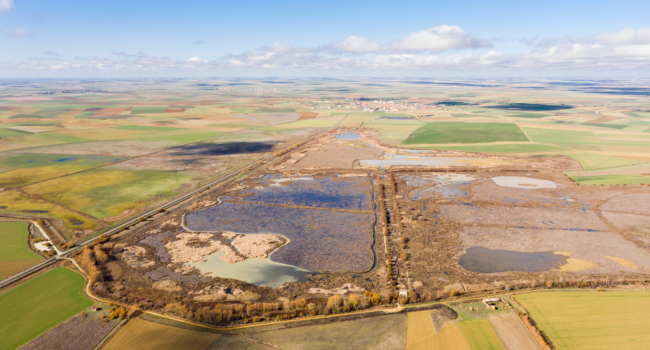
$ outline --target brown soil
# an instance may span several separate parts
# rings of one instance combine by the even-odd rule
[[[516,314],[509,312],[504,312],[500,313],[494,313],[489,316],[490,323],[492,324],[500,340],[507,349],[536,350],[541,350],[541,348],[532,336],[530,332]]]
[[[275,302],[280,299],[313,298],[312,290],[340,291],[346,283],[364,290],[386,294],[395,293],[401,288],[421,294],[455,289],[465,293],[486,293],[529,281],[583,281],[595,278],[641,278],[650,268],[640,233],[622,224],[629,219],[621,214],[648,215],[650,188],[642,186],[610,187],[580,186],[572,182],[562,171],[580,168],[578,163],[566,157],[541,158],[489,157],[478,153],[437,151],[427,154],[433,156],[481,157],[490,168],[466,167],[458,170],[415,167],[388,170],[351,169],[355,159],[369,159],[380,151],[354,141],[333,139],[331,133],[305,144],[273,162],[252,172],[247,179],[238,178],[204,192],[192,201],[145,223],[116,240],[117,244],[141,246],[145,250],[143,258],[154,262],[153,266],[136,268],[122,260],[112,260],[123,270],[122,283],[107,281],[107,298],[129,302],[135,297],[150,300],[156,310],[171,302],[201,305],[230,300],[255,300],[259,302]],[[327,174],[373,176],[379,219],[374,249],[377,254],[376,268],[364,273],[317,274],[309,281],[290,284],[274,289],[247,284],[241,281],[201,276],[195,271],[182,271],[181,266],[190,256],[165,260],[160,251],[167,252],[165,246],[179,239],[183,232],[179,224],[183,214],[217,201],[217,197],[226,193],[244,201],[237,193],[227,191],[265,174],[297,176]],[[471,246],[520,251],[549,251],[570,253],[568,260],[593,262],[597,267],[586,271],[508,272],[496,274],[480,274],[467,271],[458,264],[458,258]],[[416,175],[458,171],[481,180],[460,188],[469,194],[459,198],[432,197],[425,200],[411,200],[409,194],[417,188],[406,185],[400,174]],[[553,181],[559,185],[556,189],[542,190],[505,188],[495,185],[489,178],[496,176],[527,176]],[[385,150],[395,149],[376,141],[367,131],[360,131],[364,140]],[[169,234],[158,243],[143,245],[142,240],[162,233]],[[153,284],[167,280],[175,291],[153,289]],[[637,265],[637,269],[623,266],[611,257],[625,259]],[[387,283],[387,274],[390,270],[394,283]],[[195,248],[200,249],[206,242],[195,242]],[[218,242],[226,242],[226,237],[219,234]],[[339,133],[351,131],[346,129],[335,131]]]
[[[26,350],[53,349],[88,350],[93,350],[98,344],[120,321],[119,319],[106,322],[102,320],[101,315],[108,315],[108,310],[101,310],[96,312],[89,312],[87,316],[77,315],[62,323],[23,346],[19,349]]]

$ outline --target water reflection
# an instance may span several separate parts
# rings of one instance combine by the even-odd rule
[[[468,253],[460,257],[459,264],[465,269],[469,271],[481,273],[491,273],[511,271],[540,272],[558,268],[567,263],[568,256],[557,254],[551,251],[530,253],[504,250],[493,250],[481,247],[471,247],[466,250]]]
[[[207,262],[189,263],[189,265],[193,266],[200,270],[202,274],[210,271],[212,277],[217,277],[241,280],[254,285],[265,285],[272,288],[276,288],[287,282],[292,282],[309,281],[307,275],[314,274],[314,272],[294,266],[279,263],[272,261],[268,258],[264,259],[260,258],[250,258],[240,262],[229,264],[220,258],[225,254],[221,252],[217,252],[207,256]]]
[[[450,165],[468,165],[467,159],[468,161],[472,158],[462,158],[456,157],[452,158],[438,157],[425,157],[413,155],[394,155],[389,153],[385,153],[384,159],[376,160],[361,160],[359,165],[369,167],[378,167],[382,169],[393,166],[400,166],[404,165],[409,166],[427,166]]]

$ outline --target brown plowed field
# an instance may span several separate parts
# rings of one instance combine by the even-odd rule
[[[489,315],[489,320],[496,331],[499,338],[507,350],[541,350],[538,344],[523,323],[514,313],[508,312]]]

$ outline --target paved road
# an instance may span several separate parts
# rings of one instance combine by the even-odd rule
[[[162,209],[167,211],[181,204],[195,196],[209,189],[233,178],[245,174],[254,168],[266,162],[285,154],[289,151],[313,139],[337,128],[338,126],[347,116],[346,114],[334,127],[319,131],[292,145],[287,147],[280,151],[267,156],[255,162],[249,164],[213,181],[208,184],[181,197],[171,201],[162,206],[141,214],[140,216],[126,221],[102,232],[99,232],[92,237],[81,242],[77,246],[62,253],[56,257],[51,258],[18,273],[1,281],[0,282],[0,288],[1,288],[22,279],[51,265],[62,259],[67,258],[84,247],[93,243],[99,239],[100,234],[104,234],[109,237],[118,233],[122,232],[126,229],[140,222],[139,218],[149,218],[157,214]]]

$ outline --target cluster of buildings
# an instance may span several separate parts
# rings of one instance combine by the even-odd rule
[[[393,101],[373,100],[375,101],[363,101],[357,102],[353,105],[345,106],[345,108],[354,109],[362,109],[365,111],[389,112],[412,111],[433,108],[438,106],[433,105],[418,103],[401,103]]]

